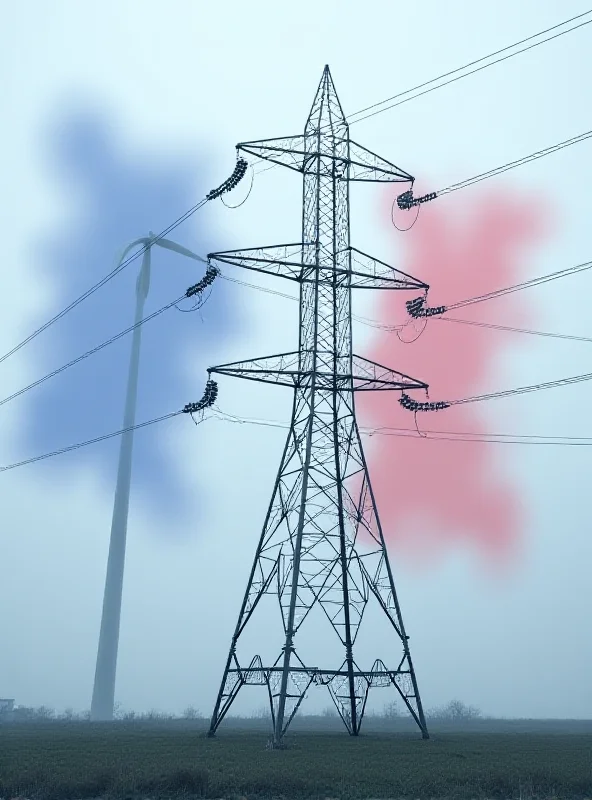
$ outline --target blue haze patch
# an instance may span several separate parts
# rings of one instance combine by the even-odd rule
[[[123,247],[151,231],[158,234],[204,196],[208,190],[228,176],[208,176],[198,160],[155,158],[136,159],[125,152],[115,134],[116,125],[99,113],[80,112],[63,119],[49,137],[49,159],[59,181],[81,201],[73,219],[40,244],[38,259],[59,287],[59,311],[113,269]],[[202,318],[199,311],[183,314],[173,308],[142,326],[142,344],[136,423],[173,411],[201,397],[207,375],[209,343],[237,332],[237,310],[229,305],[226,283],[216,280]],[[31,391],[27,452],[39,453],[121,429],[132,333],[110,346]],[[136,279],[141,265],[141,255],[121,273],[42,334],[48,372],[133,324]],[[148,490],[161,515],[179,509],[180,497],[159,446],[159,425],[135,433],[132,486]],[[204,265],[154,246],[152,253],[151,286],[145,308],[145,316],[176,298],[204,275]],[[204,232],[206,206],[167,236],[201,255],[225,247]],[[119,438],[59,457],[58,461],[93,460],[115,484]],[[188,392],[187,381],[182,372],[180,349],[187,345],[195,342],[196,366],[204,368],[203,379]],[[188,418],[182,417],[162,424],[186,425],[188,436],[196,430]],[[180,307],[191,307],[186,299]]]

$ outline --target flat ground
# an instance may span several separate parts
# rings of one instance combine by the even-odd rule
[[[555,725],[507,726],[506,730],[493,732],[482,725],[471,731],[436,730],[429,741],[423,741],[415,731],[390,733],[374,731],[353,739],[341,732],[296,730],[285,739],[289,749],[281,751],[266,750],[268,735],[262,726],[240,730],[229,721],[214,740],[205,738],[202,724],[145,723],[94,725],[87,723],[17,724],[0,726],[0,798],[22,797],[67,800],[105,796],[118,797],[170,798],[182,795],[212,798],[337,798],[352,800],[367,798],[451,798],[465,800],[469,798],[592,798],[592,733],[589,726],[574,725],[573,732],[563,732]]]

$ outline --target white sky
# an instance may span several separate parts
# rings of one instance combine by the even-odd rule
[[[59,276],[42,271],[29,246],[38,233],[69,219],[76,200],[61,193],[46,175],[39,132],[64,99],[90,99],[113,118],[128,149],[157,155],[207,146],[212,174],[225,178],[233,163],[235,142],[300,132],[324,64],[329,63],[346,115],[586,10],[582,2],[523,1],[422,3],[303,1],[293,8],[273,2],[229,3],[57,0],[47,4],[22,0],[4,9],[0,38],[0,79],[5,113],[1,149],[3,250],[0,302],[0,352],[4,352],[71,299],[60,295]],[[468,554],[459,553],[432,569],[418,573],[395,563],[395,573],[424,704],[428,708],[457,697],[490,713],[509,716],[592,717],[591,548],[587,501],[590,452],[583,448],[517,448],[504,462],[520,486],[530,513],[527,553],[520,567],[502,581],[485,577]],[[281,451],[284,431],[212,422],[195,429],[184,419],[167,423],[165,447],[190,501],[195,484],[206,488],[211,504],[198,532],[190,514],[168,521],[172,529],[193,531],[191,537],[159,537],[146,496],[132,496],[116,698],[127,708],[180,710],[191,703],[210,713]],[[86,708],[90,705],[114,485],[91,466],[73,471],[65,457],[1,475],[0,582],[0,694],[23,704]],[[590,28],[586,28],[353,127],[352,138],[440,187],[589,130]],[[533,276],[589,259],[590,143],[584,143],[511,173],[515,186],[556,198],[561,215],[556,233],[527,267]],[[277,169],[258,178],[250,201],[234,213],[220,205],[209,212],[220,238],[219,249],[298,240],[300,188],[297,179]],[[590,386],[582,385],[490,404],[490,429],[553,435],[592,435],[588,420]],[[270,295],[237,289],[249,321],[249,335],[203,355],[212,364],[293,349],[296,314]],[[536,340],[512,349],[499,369],[500,389],[589,371],[588,344]],[[589,274],[537,290],[546,317],[539,327],[587,336]],[[221,380],[219,405],[230,413],[287,420],[289,392]],[[376,189],[359,189],[353,206],[355,246],[389,260],[392,241],[376,216]],[[4,395],[45,373],[46,354],[40,342],[0,365]],[[0,462],[7,463],[30,454],[18,449],[27,424],[26,406],[17,402],[0,409]],[[198,399],[205,375],[193,368],[189,345],[185,354],[187,399]],[[327,706],[329,697],[311,695],[310,708]]]

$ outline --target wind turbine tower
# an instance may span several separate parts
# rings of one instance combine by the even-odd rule
[[[132,470],[132,460],[140,359],[141,329],[145,302],[150,288],[151,251],[154,244],[184,256],[205,263],[204,259],[186,248],[170,240],[155,236],[151,231],[148,237],[143,237],[129,244],[123,251],[118,263],[122,263],[129,252],[140,245],[144,248],[142,264],[136,284],[136,302],[133,334],[123,421],[124,432],[121,437],[117,479],[115,494],[100,632],[91,707],[91,720],[96,721],[109,721],[113,720],[116,675],[128,517]]]

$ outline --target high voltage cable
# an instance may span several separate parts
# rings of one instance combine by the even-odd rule
[[[592,372],[567,378],[561,378],[557,380],[502,391],[458,400],[450,401],[450,405],[459,405],[463,403],[472,403],[482,400],[488,400],[498,397],[508,397],[512,395],[542,390],[592,380]],[[456,308],[461,305],[467,305],[485,300],[542,283],[557,279],[581,270],[590,268],[592,261],[562,270],[527,281],[520,284],[503,289],[458,303],[447,308]],[[563,338],[576,338],[583,341],[591,341],[584,337],[574,337],[558,334],[549,334],[536,331],[525,331],[519,332],[530,333],[536,333],[542,336],[559,336]],[[370,324],[374,327],[381,327],[379,323],[372,324],[372,321],[362,318],[355,318],[363,324]],[[257,289],[262,287],[242,281],[236,280],[235,282]],[[299,299],[279,292],[272,292],[293,300]],[[398,327],[382,326],[390,330],[397,330]],[[449,320],[459,322],[462,320]],[[517,332],[521,329],[513,329]]]
[[[506,332],[518,333],[558,339],[592,343],[592,337],[588,337],[527,329],[496,324],[469,320],[464,320],[441,316],[435,316],[430,319],[439,320]],[[399,332],[405,329],[409,323],[398,325],[389,325],[371,321],[367,319],[358,319],[363,325],[388,332]]]
[[[220,273],[220,277],[225,280],[270,294],[282,297],[294,301],[299,302],[299,298],[295,296],[245,281]],[[352,319],[369,326],[374,327],[373,321],[352,314]]]
[[[586,342],[592,342],[592,337],[587,337],[547,332],[519,328],[489,323],[468,320],[464,320],[443,316],[434,316],[433,319],[463,324],[508,332],[521,333],[546,337]]]
[[[117,265],[113,270],[74,301],[17,345],[12,350],[0,357],[0,363],[15,353],[84,300],[104,285],[147,250],[186,220],[209,201],[221,196],[235,187],[245,175],[248,165],[245,159],[238,158],[232,175],[218,187],[210,191],[204,198],[178,218],[165,229],[155,236],[151,236],[150,241],[142,246],[140,250]],[[197,260],[207,264],[207,260],[197,256]]]
[[[129,257],[65,308],[41,326],[0,358],[0,364],[14,354],[104,285],[147,250],[154,243],[168,234],[208,202],[211,197],[206,197],[187,211],[133,255]],[[520,165],[584,140],[592,136],[592,130],[583,134],[517,160],[441,190],[439,195],[451,192],[514,168]],[[355,116],[377,106],[430,84],[489,58],[533,39],[592,13],[591,10],[542,31],[477,60],[449,72],[418,86],[354,113],[350,117]],[[440,87],[499,62],[589,24],[592,20],[588,20],[527,47],[508,55],[425,91],[351,122],[353,124],[374,115]]]
[[[516,333],[521,333],[531,335],[591,343],[592,338],[588,337],[540,331],[477,321],[465,320],[443,316],[435,315],[429,319],[447,321],[483,328]],[[388,332],[398,332],[404,329],[409,323],[398,325],[390,325],[372,321],[366,318],[358,318],[361,324]]]
[[[565,446],[592,446],[592,437],[557,437],[532,435],[500,434],[491,433],[483,434],[460,433],[445,431],[418,431],[413,429],[384,427],[376,428],[361,427],[360,432],[367,436],[381,435],[420,439],[508,444],[527,444]],[[127,432],[133,431],[156,424],[183,414],[185,410],[178,410],[113,432],[67,446],[41,455],[0,467],[0,473],[50,458],[122,435]],[[216,419],[244,424],[250,424],[289,429],[289,424],[274,421],[242,418],[217,410],[213,415],[203,418],[200,422],[210,419]]]
[[[257,289],[265,293],[271,294],[295,301],[299,302],[299,298],[292,295],[247,282],[236,278],[231,277],[220,272],[220,277],[228,281],[251,288]]]
[[[419,433],[416,429],[388,427],[373,428],[369,427],[359,427],[360,432],[367,436],[380,435],[400,436],[404,438],[427,438],[450,441],[458,441],[527,444],[574,446],[592,446],[592,437],[563,437],[532,435],[502,434],[491,433],[481,434],[475,434],[464,432],[442,431],[423,431]],[[216,409],[211,418],[243,424],[249,424],[289,429],[289,424],[275,421],[240,417]]]
[[[454,309],[481,302],[528,288],[545,283],[583,271],[590,269],[592,266],[592,261],[587,261],[577,265],[540,276],[520,283],[471,298],[446,306],[447,310]]]
[[[153,312],[135,324],[125,329],[102,343],[23,388],[0,400],[0,406],[5,404],[106,347],[131,332],[136,328],[153,319],[172,307],[187,297],[186,293]],[[581,341],[592,342],[592,338],[562,334],[537,331],[474,321],[462,320],[446,317],[433,317],[436,319],[511,332],[516,332],[549,337]],[[540,277],[514,287],[510,287],[482,296],[464,301],[449,308],[481,301],[533,285],[555,279],[579,270],[586,269],[592,266],[592,261],[583,265],[579,265],[550,275]],[[298,297],[224,275],[219,275],[226,280],[294,301],[298,301]],[[400,330],[403,326],[393,326],[366,318],[353,315],[355,320],[367,326],[388,331]]]
[[[447,402],[448,405],[457,405],[510,396],[559,387],[592,380],[592,373],[587,373],[579,375],[547,382],[522,387],[518,387],[514,389],[500,391]]]
[[[500,397],[504,397],[536,391],[591,380],[592,372],[576,376],[514,389],[472,397],[454,401],[449,401],[448,405],[455,405]],[[453,308],[472,303],[479,302],[508,293],[516,291],[563,277],[570,274],[590,268],[592,262],[585,263],[530,280],[514,286],[503,289],[449,306],[448,308]],[[381,327],[379,323],[373,323],[363,318],[358,319],[364,324],[372,324],[376,327]],[[235,281],[254,288],[260,288],[255,285],[240,281]],[[282,295],[291,299],[298,299],[288,295]],[[389,329],[399,329],[393,326]]]
[[[164,237],[192,215],[209,201],[205,197],[152,239],[150,243],[142,246],[140,250],[119,264],[98,282],[72,302],[64,309],[50,319],[0,358],[0,364],[14,354],[82,302],[103,286],[142,254],[157,241]]]
[[[147,250],[152,244],[165,236],[181,224],[203,206],[207,203],[210,198],[206,197],[187,211],[160,233],[153,238],[150,243],[143,246],[136,253],[129,257],[65,308],[37,329],[9,351],[0,357],[0,364],[14,354],[74,308],[104,285]],[[503,165],[473,177],[449,186],[439,191],[437,194],[441,195],[449,193],[502,173],[528,162],[550,154],[564,148],[585,140],[592,136],[592,131],[588,131],[573,138],[556,144],[512,162]],[[592,13],[592,11],[588,11],[583,14],[573,18],[522,41],[501,50],[498,53],[536,37],[544,33],[566,24],[574,20]],[[592,22],[592,19],[561,33],[557,34],[518,52],[522,52],[525,50],[538,45],[583,26]],[[452,72],[461,70],[471,65],[464,66]],[[401,102],[406,102],[414,97],[420,95],[416,95]],[[478,60],[488,59],[489,55]],[[364,117],[354,121],[359,121],[368,117]],[[484,68],[490,64],[480,67],[479,70]],[[438,78],[432,80],[435,81],[440,79]],[[405,94],[408,92],[404,92],[400,94]],[[445,73],[448,75],[453,73]]]
[[[447,311],[489,300],[559,279],[592,268],[592,261],[588,261],[550,273],[513,285],[460,301],[446,306]],[[358,321],[371,327],[392,331],[400,330],[403,326],[396,326],[385,324],[363,317],[357,317]],[[554,336],[560,338],[575,338],[585,340],[585,337],[575,337],[559,334],[550,334],[518,329],[512,329],[517,332],[534,333],[547,336]]]
[[[434,193],[429,199],[435,199],[450,193],[514,169],[522,165],[559,151],[568,147],[586,140],[592,137],[592,129],[567,140],[548,146],[548,147],[499,166],[446,187]],[[259,171],[262,172],[277,166],[275,164],[271,167]]]
[[[542,150],[533,153],[511,162],[505,164],[447,187],[436,192],[436,196],[441,196],[466,187],[498,175],[534,160],[538,159],[585,140],[592,137],[592,129],[562,142],[550,146]]]
[[[592,14],[591,10],[549,28],[532,35],[515,43],[437,77],[405,91],[353,113],[347,119],[349,123],[352,116],[356,116],[398,98],[455,74],[499,54],[518,46],[583,17]],[[513,57],[589,24],[592,20],[588,20],[570,28],[560,32],[503,57],[490,62],[468,72],[425,90],[411,97],[406,98],[350,122],[351,125],[364,120],[449,84]]]
[[[468,299],[446,306],[447,310],[455,309],[498,297],[558,279],[578,272],[587,270],[592,267],[592,260],[523,282]],[[590,342],[592,338],[556,333],[537,331],[493,324],[438,316],[431,318],[506,331],[556,338]],[[297,297],[222,274],[219,276],[226,280],[267,293],[279,296],[294,301],[299,301]],[[352,315],[353,319],[366,326],[391,332],[401,330],[406,325],[391,325],[357,315]]]
[[[430,80],[352,113],[346,118],[350,125],[371,117],[421,96],[443,87],[495,64],[503,61],[589,24],[592,20],[588,20],[520,50],[490,62],[470,71],[411,96],[391,105],[354,120],[352,118],[390,102],[423,88],[464,70],[481,62],[519,46],[538,37],[592,14],[592,10],[585,12],[539,32],[455,69],[440,75]],[[277,164],[258,171],[258,173],[273,169]],[[263,162],[266,159],[258,159]]]
[[[88,351],[23,388],[0,400],[0,406],[7,403],[41,384],[65,370],[87,358],[131,332],[145,323],[153,319],[172,307],[187,297],[186,293],[175,300],[160,308],[133,325],[129,327]]]
[[[446,311],[482,302],[539,285],[590,269],[592,265],[592,261],[579,263],[580,264],[522,282],[518,284],[492,291],[488,293],[463,300],[446,306]],[[558,334],[515,328],[507,328],[503,326],[445,318],[449,321],[461,322],[465,324],[480,325],[480,326],[544,336],[583,341],[589,341],[588,337],[578,337],[565,334]],[[356,317],[358,321],[367,326],[391,332],[399,331],[406,325],[391,325],[363,317]],[[437,315],[431,319],[439,319]]]
[[[131,431],[155,424],[174,417],[184,413],[182,409],[132,426],[91,439],[68,446],[55,451],[34,457],[6,466],[0,467],[0,472],[6,471],[52,457],[77,449],[115,437]]]
[[[208,377],[202,397],[199,401],[186,404],[183,409],[140,423],[126,427],[117,431],[64,447],[55,451],[37,456],[0,468],[0,473],[14,468],[59,455],[95,443],[166,420],[182,414],[189,414],[196,425],[200,424],[194,420],[193,415],[212,407],[216,400],[218,393],[217,383]],[[200,422],[204,420],[203,413]]]

